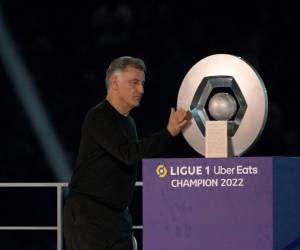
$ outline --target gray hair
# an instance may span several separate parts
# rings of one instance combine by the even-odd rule
[[[128,56],[123,56],[118,58],[117,58],[112,61],[106,71],[105,84],[106,82],[106,89],[108,89],[109,83],[111,77],[114,72],[119,70],[122,71],[128,66],[131,66],[144,72],[145,74],[146,72],[146,66],[143,60],[139,58],[136,58]]]

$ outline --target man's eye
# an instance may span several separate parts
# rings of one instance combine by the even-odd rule
[[[130,81],[131,84],[135,85],[139,85],[140,84],[144,86],[144,82],[136,81]]]

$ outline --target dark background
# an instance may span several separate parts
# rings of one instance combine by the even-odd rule
[[[296,6],[287,1],[254,3],[250,1],[242,1],[236,5],[225,2],[209,1],[205,2],[141,1],[88,1],[77,3],[71,2],[3,0],[0,3],[1,12],[13,39],[49,117],[70,165],[74,166],[79,145],[81,124],[87,111],[105,97],[104,77],[106,68],[112,59],[124,55],[128,55],[143,58],[148,66],[145,94],[140,107],[132,112],[137,124],[140,137],[146,136],[166,126],[170,107],[175,107],[179,88],[184,76],[193,65],[201,59],[212,54],[225,53],[239,56],[255,67],[264,81],[268,93],[269,103],[269,114],[265,129],[258,141],[244,156],[298,156],[300,141],[299,123],[300,119],[299,111],[298,48],[297,34],[299,17]],[[0,65],[0,97],[1,131],[0,156],[0,182],[57,182],[56,178],[20,102],[2,61]],[[34,189],[30,191],[1,189],[1,203],[10,204],[1,207],[0,226],[13,225],[55,225],[55,196],[50,189],[43,193]],[[1,249],[55,249],[55,233],[39,232],[12,232],[0,231]],[[162,157],[202,157],[194,151],[181,135],[176,138]],[[141,224],[141,190],[137,190],[136,198],[132,207],[135,224]],[[141,232],[137,231],[137,238],[141,241]]]

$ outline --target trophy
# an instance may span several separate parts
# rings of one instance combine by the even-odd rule
[[[216,54],[207,57],[196,63],[188,72],[183,80],[178,94],[177,107],[181,107],[191,112],[193,118],[190,123],[183,131],[183,135],[192,148],[206,157],[223,157],[240,156],[246,152],[256,141],[259,137],[265,125],[268,111],[268,104],[267,93],[263,81],[255,69],[244,60],[239,57],[227,54]]]

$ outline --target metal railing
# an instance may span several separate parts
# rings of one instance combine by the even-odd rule
[[[56,187],[57,209],[57,225],[55,226],[0,226],[0,230],[56,230],[57,232],[57,250],[62,250],[63,245],[63,241],[62,237],[63,233],[62,218],[62,210],[63,188],[67,188],[68,187],[68,183],[0,183],[0,188],[18,188],[22,187],[26,188],[31,187]],[[135,225],[134,224],[133,229],[143,229],[143,225]],[[136,186],[143,186],[143,182],[136,182]]]

